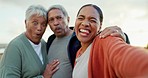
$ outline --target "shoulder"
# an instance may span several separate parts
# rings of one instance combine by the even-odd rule
[[[27,38],[23,32],[22,34],[21,34],[15,38],[11,41],[10,42],[7,47],[7,49],[6,47],[7,51],[10,51],[12,50],[15,51],[13,50],[18,51],[22,50],[22,48],[25,48],[23,47],[27,45],[29,47],[30,44],[28,40],[27,39]]]
[[[47,46],[47,45],[44,39],[41,39],[41,42],[42,48],[46,48]]]
[[[47,44],[46,43],[44,39],[41,39],[41,43],[43,44]]]
[[[119,40],[124,41],[119,37],[117,37],[109,36],[105,38],[99,38],[99,36],[96,36],[94,39],[94,41],[104,41],[102,42],[107,41],[111,42],[114,41]]]
[[[76,44],[79,45],[80,43],[76,36],[75,32],[74,31],[69,42],[69,45],[75,46]]]
[[[74,53],[77,52],[77,50],[81,47],[81,44],[80,41],[77,38],[75,34],[75,32],[73,32],[72,36],[69,42],[69,44],[68,44],[68,51],[73,53],[74,52]],[[73,51],[73,52],[72,51]]]
[[[56,37],[55,34],[52,34],[52,35],[48,37],[47,43],[49,43],[53,41]]]
[[[24,41],[21,40],[22,34],[18,36],[11,41],[10,42],[6,48],[4,52],[4,56],[7,56],[8,58],[9,59],[12,55],[13,57],[12,58],[18,58],[15,56],[19,56],[21,54],[21,50],[24,50],[22,48],[25,46],[22,46],[22,42]],[[12,60],[13,59],[11,59],[11,60]]]
[[[24,37],[26,35],[23,34],[21,34],[19,35],[12,40],[10,42],[8,45],[13,45],[14,46],[18,45],[25,40]]]
[[[123,41],[124,40],[118,37],[115,37],[109,36],[105,38],[99,38],[97,35],[93,41],[93,44],[98,45],[109,46],[115,44],[122,43],[126,43]]]

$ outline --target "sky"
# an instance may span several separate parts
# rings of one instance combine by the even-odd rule
[[[59,4],[65,7],[70,17],[70,21],[69,26],[74,26],[75,18],[77,13],[79,9],[82,5],[90,3],[98,5],[102,9],[104,17],[103,24],[103,29],[106,27],[112,26],[116,26],[115,25],[119,27],[126,33],[127,33],[131,43],[131,45],[140,46],[145,47],[148,43],[148,0],[0,0],[0,29],[1,27],[0,34],[0,44],[6,43],[7,44],[13,39],[20,34],[25,31],[25,25],[24,21],[25,17],[25,12],[27,8],[31,5],[38,5],[38,4],[43,6],[47,9],[52,5]],[[43,36],[43,40],[44,38],[46,42],[47,40],[47,38],[52,34],[53,34],[49,27],[47,27],[47,28],[44,35]]]

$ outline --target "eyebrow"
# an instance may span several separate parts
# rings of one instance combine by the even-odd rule
[[[91,17],[88,18],[93,19],[97,20],[97,18],[91,16]],[[78,15],[78,17],[86,17],[83,15]]]
[[[83,15],[79,15],[76,17],[86,17]]]

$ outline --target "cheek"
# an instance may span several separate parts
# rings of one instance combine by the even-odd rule
[[[79,25],[75,24],[74,30],[77,34],[78,30],[78,26]]]
[[[34,29],[29,26],[26,26],[26,30],[29,31],[33,30]]]
[[[68,26],[68,22],[66,21],[61,21],[58,23],[62,26],[61,27],[65,29],[66,26]]]
[[[47,26],[45,27],[43,27],[43,31],[45,31]]]
[[[75,25],[75,26],[76,31],[77,29],[80,24],[80,22],[76,20]]]
[[[49,25],[50,29],[53,30],[54,29],[52,25]]]
[[[94,30],[92,32],[96,35],[98,33],[99,29],[99,27],[95,26],[91,29]]]

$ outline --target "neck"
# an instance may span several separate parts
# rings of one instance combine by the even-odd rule
[[[68,29],[65,30],[65,34],[57,36],[55,37],[59,38],[62,38],[67,36],[72,35],[73,31],[74,30],[72,30],[68,28]]]
[[[36,45],[38,45],[40,42],[40,40],[36,40],[36,41],[31,38],[29,34],[30,33],[25,32],[26,37],[33,43]]]
[[[81,48],[81,54],[83,54],[88,47],[91,43],[92,42],[88,43],[81,43],[82,47]]]
[[[68,28],[66,35],[67,36],[71,35],[73,32],[74,31]]]

